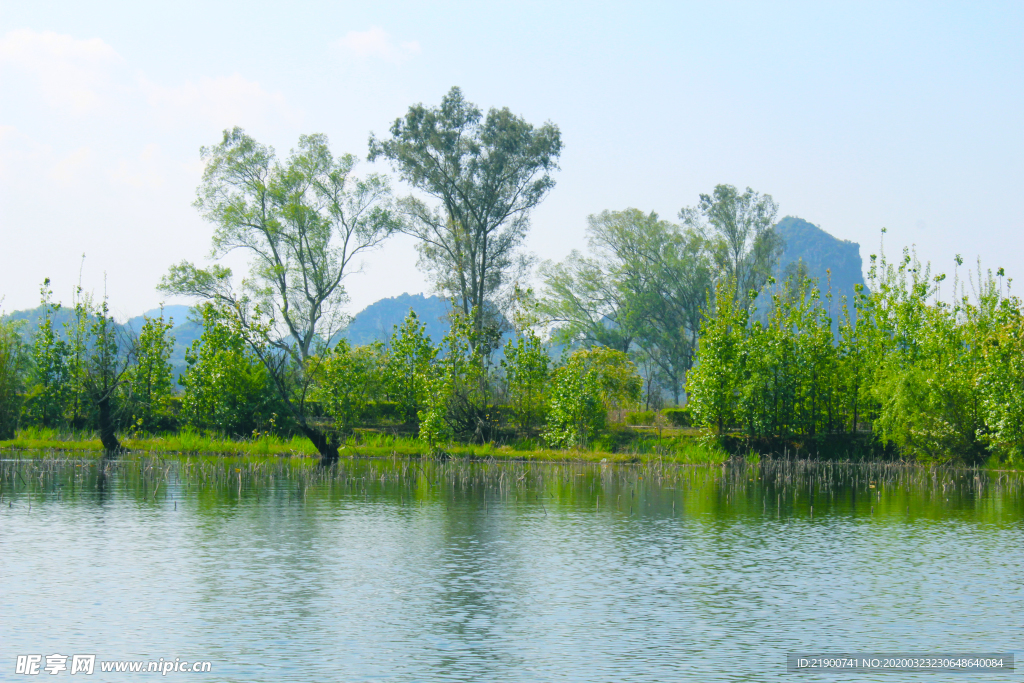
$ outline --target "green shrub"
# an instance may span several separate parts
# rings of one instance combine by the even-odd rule
[[[184,388],[181,404],[180,422],[196,430],[207,430],[234,436],[246,436],[285,412],[284,406],[278,406],[266,369],[248,348],[242,337],[227,324],[211,305],[202,308],[204,332],[186,351],[187,372],[179,381]]]
[[[513,338],[507,342],[504,349],[505,357],[500,363],[504,369],[509,403],[506,417],[510,419],[521,432],[528,432],[543,423],[546,415],[547,389],[550,374],[548,357],[539,338],[532,331],[528,331],[513,342]]]
[[[674,427],[690,427],[692,423],[689,409],[685,407],[673,407],[662,410],[662,414]]]
[[[131,417],[132,428],[152,433],[177,428],[176,414],[181,405],[172,405],[174,394],[173,369],[169,361],[174,345],[174,337],[169,335],[172,325],[170,320],[164,321],[162,309],[159,318],[144,317],[145,322],[134,343],[135,362],[128,367],[126,375],[124,412]]]
[[[401,421],[404,417],[401,404],[395,401],[377,401],[370,404],[368,410],[371,419],[378,421]]]
[[[310,398],[318,403],[318,407],[333,420],[335,428],[343,433],[350,433],[355,426],[363,423],[370,413],[373,401],[380,392],[383,349],[380,343],[353,348],[346,339],[340,339],[334,348],[321,359],[310,393]]]
[[[398,404],[399,414],[403,422],[417,422],[419,411],[425,408],[425,402],[428,397],[432,365],[438,353],[438,349],[433,346],[430,338],[426,333],[426,325],[420,322],[414,311],[410,310],[401,328],[396,325],[384,363],[383,373],[384,384],[388,396]]]
[[[636,426],[645,426],[654,425],[656,420],[656,412],[649,410],[647,411],[628,412],[625,416],[625,420],[626,424]]]
[[[566,366],[556,369],[552,375],[551,398],[543,437],[550,446],[561,448],[584,447],[605,424],[607,411],[602,403],[600,379],[597,370],[586,370],[581,362],[572,362],[578,357],[574,355]]]

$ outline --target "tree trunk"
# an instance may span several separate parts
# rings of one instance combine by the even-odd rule
[[[111,419],[110,400],[109,394],[105,394],[97,401],[99,423],[100,439],[105,452],[115,452],[121,449],[121,445],[115,434],[115,428]]]
[[[337,446],[331,443],[327,437],[327,435],[320,430],[305,424],[299,423],[299,430],[313,443],[321,457],[320,462],[320,466],[329,466],[335,464],[339,459],[339,452]]]

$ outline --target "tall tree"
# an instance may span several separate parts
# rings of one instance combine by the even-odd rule
[[[711,195],[701,194],[698,206],[681,209],[679,216],[684,224],[699,232],[706,240],[708,249],[717,264],[721,279],[734,282],[733,298],[737,302],[753,301],[746,296],[749,291],[760,291],[771,275],[784,246],[781,238],[773,227],[778,208],[771,195],[761,195],[748,187],[741,195],[735,186],[719,184]]]
[[[21,409],[21,395],[24,389],[29,357],[28,349],[21,339],[17,323],[0,317],[0,440],[13,438],[18,425]]]
[[[623,211],[606,211],[588,217],[588,245],[592,256],[588,258],[575,251],[561,264],[543,263],[541,272],[547,290],[540,309],[557,325],[556,338],[567,343],[605,346],[627,353],[631,351],[645,324],[645,293],[650,287],[657,264],[652,262],[652,257],[657,255],[659,243],[671,228],[654,213],[648,214],[632,208]]]
[[[686,379],[689,404],[695,425],[716,428],[719,434],[724,433],[726,427],[732,426],[738,412],[738,387],[742,387],[742,347],[745,339],[749,317],[745,302],[737,303],[729,294],[735,290],[735,284],[725,278],[716,284],[716,292],[714,296],[709,293],[706,314],[702,323],[695,367]]]
[[[172,267],[161,283],[161,290],[214,302],[230,314],[238,330],[266,366],[274,384],[300,430],[312,440],[326,462],[337,460],[337,446],[306,419],[305,406],[310,380],[309,363],[315,363],[330,340],[345,323],[342,307],[347,300],[343,283],[356,257],[380,244],[398,228],[387,178],[376,174],[358,178],[352,173],[357,161],[351,154],[333,158],[325,135],[304,135],[285,163],[279,162],[273,149],[257,142],[238,128],[225,132],[221,144],[200,150],[206,166],[195,205],[215,227],[212,254],[215,259],[237,249],[251,256],[251,270],[238,291],[233,288],[230,269],[217,265],[203,269],[185,261]]]
[[[49,278],[45,278],[41,288],[43,316],[34,335],[32,347],[33,385],[28,403],[29,412],[33,419],[45,427],[63,426],[72,391],[73,379],[71,369],[69,345],[55,325],[53,318],[61,309],[60,303],[53,303]]]
[[[79,296],[76,302],[76,312],[81,311],[79,318],[90,320],[85,360],[81,366],[82,384],[85,396],[95,406],[100,440],[106,452],[115,452],[121,450],[121,444],[116,436],[117,418],[121,407],[119,399],[123,386],[128,382],[137,352],[137,342],[127,336],[126,331],[115,324],[108,307],[106,297],[97,305],[93,305],[90,298]]]
[[[658,366],[663,386],[671,393],[675,403],[680,405],[686,374],[693,365],[705,305],[714,280],[712,262],[704,247],[704,240],[691,230],[666,222],[662,222],[663,229],[655,232],[645,242],[645,248],[642,254],[649,273],[643,289],[638,292],[639,308],[644,322],[639,328],[639,340],[644,353]]]
[[[489,110],[486,117],[454,86],[436,109],[414,104],[405,116],[392,123],[390,139],[380,140],[371,134],[369,159],[387,158],[404,181],[440,203],[434,207],[413,195],[400,200],[408,220],[402,229],[419,240],[420,265],[433,279],[438,290],[454,298],[480,335],[497,298],[514,284],[516,266],[525,264],[519,249],[528,231],[529,215],[554,185],[550,172],[556,169],[562,145],[559,129],[550,122],[536,128],[506,108]]]
[[[635,303],[629,291],[619,286],[608,263],[598,258],[585,256],[574,249],[563,263],[544,262],[539,269],[545,288],[541,301],[541,311],[555,327],[553,336],[556,341],[573,345],[600,345],[628,353],[633,346],[638,333],[633,324],[637,317],[630,314],[631,306]]]
[[[135,342],[136,362],[130,370],[129,394],[128,399],[132,411],[134,426],[150,431],[167,427],[171,416],[170,401],[173,394],[173,369],[169,361],[174,345],[174,337],[168,333],[173,329],[173,318],[164,320],[162,305],[159,318],[144,317],[144,323]]]
[[[662,381],[678,403],[685,374],[691,365],[703,307],[710,286],[712,270],[700,235],[662,219],[654,212],[647,214],[632,208],[622,211],[607,211],[589,217],[588,233],[591,259],[574,252],[564,263],[541,267],[547,290],[541,308],[559,327],[555,337],[569,343],[605,346],[625,352],[637,351],[658,367]]]

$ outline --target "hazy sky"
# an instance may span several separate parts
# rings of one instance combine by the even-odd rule
[[[587,214],[632,206],[670,218],[720,182],[773,194],[783,215],[798,215],[873,254],[885,225],[889,252],[911,243],[939,269],[949,270],[955,253],[1024,278],[1020,192],[1024,175],[1024,2],[662,3],[190,2],[133,2],[0,2],[0,294],[4,311],[36,306],[42,278],[52,277],[56,296],[68,302],[85,252],[82,280],[87,289],[102,293],[104,276],[113,311],[129,316],[153,307],[163,298],[153,287],[172,262],[204,259],[212,230],[191,206],[202,169],[198,147],[218,142],[223,129],[237,124],[284,156],[302,133],[326,132],[335,151],[365,156],[369,132],[380,134],[413,103],[436,105],[453,84],[482,109],[507,106],[536,125],[549,120],[560,127],[565,145],[556,187],[534,215],[528,247],[542,258],[560,259],[583,242]],[[381,297],[426,289],[410,239],[400,237],[366,260],[364,271],[347,280],[352,312]]]

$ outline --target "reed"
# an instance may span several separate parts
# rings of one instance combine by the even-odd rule
[[[674,437],[660,440],[642,439],[616,449],[549,449],[532,440],[521,440],[509,445],[448,443],[439,453],[433,453],[424,442],[416,438],[381,432],[358,432],[347,437],[339,444],[342,457],[400,457],[420,458],[433,455],[474,460],[482,459],[557,462],[666,462],[684,464],[719,464],[730,457],[715,441],[693,437]],[[265,433],[246,439],[233,439],[217,434],[187,428],[178,432],[154,435],[134,434],[121,439],[125,449],[132,452],[317,457],[317,450],[307,438],[296,436],[287,438]],[[103,447],[96,435],[88,432],[64,433],[55,430],[27,429],[19,432],[14,440],[0,441],[0,449],[81,451],[102,454]]]
[[[947,518],[953,508],[997,521],[1019,519],[1024,510],[1024,473],[975,468],[927,467],[905,463],[845,463],[761,458],[759,462],[734,458],[721,463],[692,466],[655,460],[638,463],[541,462],[490,458],[469,459],[349,458],[331,467],[320,467],[316,458],[284,458],[262,455],[165,455],[157,453],[132,453],[116,458],[83,457],[83,453],[68,451],[25,452],[0,462],[0,506],[9,507],[67,501],[82,496],[95,497],[105,482],[115,482],[148,504],[166,503],[166,509],[178,509],[178,501],[192,498],[201,501],[210,495],[259,505],[270,498],[315,496],[321,499],[375,502],[403,508],[419,505],[474,505],[488,515],[492,509],[534,510],[546,515],[567,506],[599,513],[676,516],[722,513],[780,518],[823,519],[840,511],[866,518]]]

